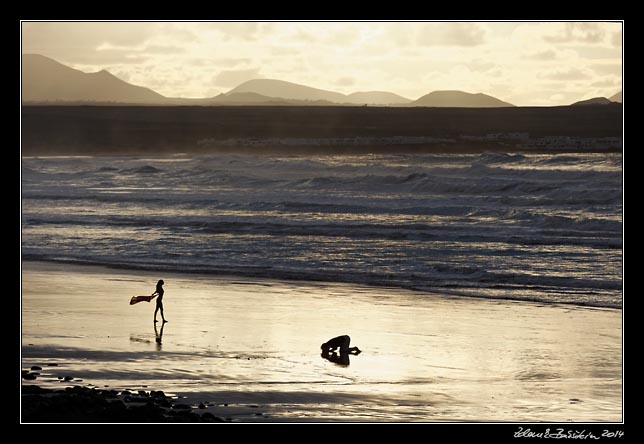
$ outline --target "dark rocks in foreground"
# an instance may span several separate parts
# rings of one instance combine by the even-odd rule
[[[113,390],[103,390],[76,386],[67,388],[63,390],[52,390],[26,384],[22,389],[22,422],[93,423],[171,423],[226,422],[210,413],[197,414],[188,409],[175,410],[169,398],[162,392],[157,392],[138,394],[134,400],[128,396],[120,398],[119,393]]]

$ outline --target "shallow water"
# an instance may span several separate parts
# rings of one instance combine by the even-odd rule
[[[447,296],[433,293],[345,284],[331,284],[119,270],[24,261],[22,286],[22,369],[38,364],[44,367],[36,383],[50,387],[64,387],[57,377],[74,376],[76,383],[118,389],[165,390],[186,403],[210,402],[207,412],[236,421],[354,421],[439,422],[452,421],[577,421],[622,421],[622,310]],[[340,366],[320,357],[319,344],[338,334],[348,334],[363,353],[350,358],[350,366]],[[166,281],[164,302],[167,320],[160,339],[161,325],[153,325],[154,302],[128,305],[132,295],[152,293],[159,277]]]

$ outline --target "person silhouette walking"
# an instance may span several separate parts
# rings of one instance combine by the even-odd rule
[[[169,322],[164,317],[163,303],[164,289],[163,290],[164,280],[159,280],[156,286],[156,289],[152,296],[157,295],[156,302],[156,306],[154,314],[154,323],[158,322],[156,318],[157,318],[157,314],[159,310],[160,310],[163,323]]]

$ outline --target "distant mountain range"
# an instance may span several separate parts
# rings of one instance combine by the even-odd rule
[[[415,101],[390,92],[382,91],[355,92],[348,95],[274,79],[256,79],[247,81],[227,92],[214,97],[194,99],[165,97],[148,88],[133,85],[118,78],[104,70],[94,73],[86,73],[69,67],[45,56],[34,54],[23,54],[22,59],[22,103],[35,104],[130,104],[153,105],[274,105],[323,106],[358,105],[440,107],[492,108],[516,106],[491,96],[479,93],[474,94],[461,91],[435,91],[423,96]],[[595,98],[574,103],[574,106],[609,104],[615,102],[622,102],[622,91],[608,98]]]
[[[581,106],[604,105],[609,105],[615,103],[622,103],[622,90],[609,98],[601,97],[597,97],[589,99],[576,102],[570,105],[573,106]]]
[[[240,93],[254,93],[266,97],[305,101],[324,101],[335,104],[347,104],[394,105],[407,104],[413,101],[390,92],[376,91],[362,92],[358,92],[347,95],[331,91],[314,88],[285,81],[272,79],[255,79],[244,82],[225,95],[230,96]]]

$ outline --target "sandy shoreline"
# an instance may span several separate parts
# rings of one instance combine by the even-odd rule
[[[22,262],[22,369],[49,362],[35,381],[23,381],[50,389],[73,385],[73,381],[61,382],[60,376],[71,375],[83,385],[118,390],[161,390],[191,406],[205,403],[210,414],[237,422],[261,421],[270,422],[452,422],[468,421],[553,422],[622,422],[622,310],[456,297],[358,285],[275,281],[269,280],[116,270],[98,267]],[[341,366],[320,358],[319,344],[338,334],[349,334],[364,353],[351,358],[350,366]],[[154,304],[127,305],[132,295],[151,293],[158,278],[166,280],[166,316],[170,322],[162,329],[152,323]]]

